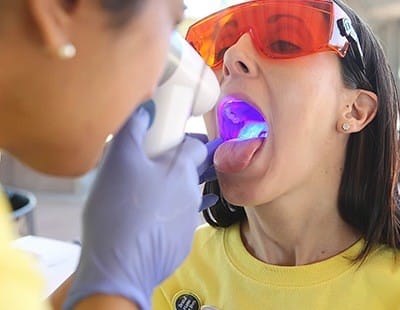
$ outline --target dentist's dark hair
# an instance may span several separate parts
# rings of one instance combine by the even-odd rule
[[[367,24],[358,17],[356,13],[340,0],[336,2],[349,16],[358,35],[364,56],[365,70],[360,67],[357,61],[357,55],[354,51],[355,46],[351,46],[346,56],[341,58],[342,74],[346,87],[354,89],[363,89],[371,91],[377,95],[378,101],[378,107],[376,116],[362,131],[350,135],[347,147],[343,173],[338,194],[338,208],[342,219],[359,232],[365,241],[364,248],[356,259],[362,262],[376,245],[385,245],[393,249],[398,249],[400,244],[400,222],[398,185],[399,173],[399,139],[397,125],[399,114],[399,100],[395,80],[381,45]],[[218,227],[227,227],[246,218],[244,209],[238,206],[232,206],[224,200],[217,181],[205,185],[204,193],[216,192],[221,198],[211,209],[203,211],[204,218],[210,225]]]
[[[116,28],[120,27],[124,25],[132,18],[133,18],[140,13],[143,7],[147,4],[148,0],[98,0],[99,6],[110,14],[110,25]],[[64,0],[63,4],[68,8],[74,8],[77,0]]]
[[[142,8],[147,4],[148,0],[100,0],[100,4],[104,9],[113,14],[111,18],[111,24],[114,26],[122,26],[128,21],[136,15],[140,13]]]

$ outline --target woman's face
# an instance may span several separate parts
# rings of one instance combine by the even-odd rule
[[[254,206],[265,204],[279,198],[288,197],[292,194],[309,192],[310,187],[318,191],[318,187],[327,182],[336,182],[340,176],[345,152],[346,136],[338,130],[343,109],[350,97],[350,91],[344,87],[342,80],[339,59],[334,53],[326,52],[292,59],[280,60],[269,59],[259,54],[254,47],[250,35],[244,34],[236,44],[225,52],[223,69],[217,73],[220,79],[222,93],[221,98],[232,96],[248,102],[260,110],[269,125],[269,132],[266,139],[243,142],[228,142],[216,151],[214,160],[219,182],[225,198],[230,202],[237,205]],[[205,118],[209,134],[213,137],[219,135],[215,111]]]
[[[176,24],[182,17],[183,4],[182,0],[161,1],[157,0],[147,0],[139,12],[124,25],[118,28],[112,28],[109,24],[113,15],[100,7],[97,1],[78,1],[78,5],[67,13],[63,12],[59,22],[63,23],[66,37],[78,48],[76,58],[69,60],[61,60],[45,52],[41,36],[46,35],[46,31],[37,26],[41,18],[28,19],[23,9],[11,11],[17,15],[7,20],[10,31],[15,33],[4,34],[3,43],[4,47],[0,62],[10,74],[0,74],[3,87],[0,97],[2,108],[0,143],[2,148],[7,150],[32,167],[46,173],[61,175],[80,175],[95,165],[103,149],[106,138],[110,133],[115,133],[136,107],[151,96],[164,67],[171,32]],[[64,10],[60,4],[60,10]]]

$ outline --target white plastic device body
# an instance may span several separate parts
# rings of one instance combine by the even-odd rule
[[[166,69],[152,98],[155,104],[155,113],[153,123],[146,135],[144,142],[144,148],[146,153],[150,158],[154,158],[166,151],[176,146],[183,141],[185,134],[185,129],[187,121],[191,116],[199,116],[211,110],[217,102],[220,92],[220,88],[219,83],[214,73],[211,69],[189,43],[179,34],[176,31],[172,36]]]

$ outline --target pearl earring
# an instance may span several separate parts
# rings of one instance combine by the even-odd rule
[[[342,124],[342,128],[344,131],[348,131],[350,128],[351,127],[349,123],[344,123]]]
[[[58,57],[61,59],[72,59],[76,54],[76,49],[74,45],[70,43],[69,43],[62,45],[58,50]]]

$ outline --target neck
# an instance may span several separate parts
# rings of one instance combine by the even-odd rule
[[[336,204],[329,204],[328,201],[337,201],[330,199],[323,199],[313,202],[297,199],[292,202],[284,201],[276,202],[246,209],[248,221],[242,224],[241,230],[243,242],[250,253],[260,260],[271,264],[292,266],[309,264],[324,260],[341,252],[353,244],[360,238],[359,234],[340,218]]]

